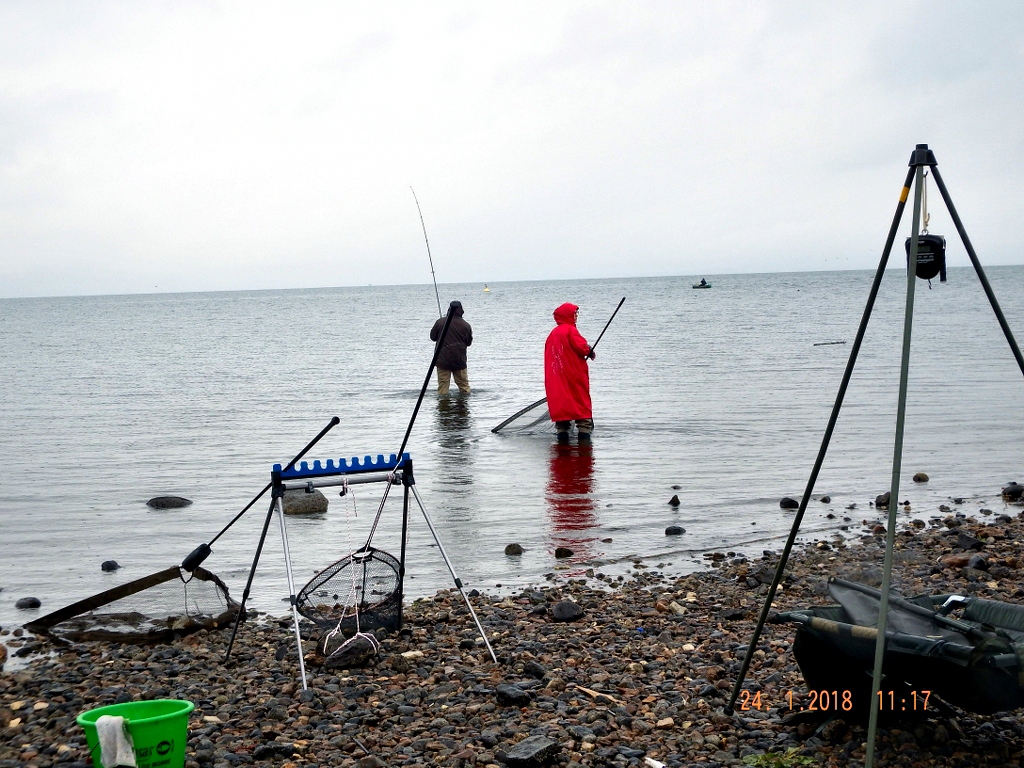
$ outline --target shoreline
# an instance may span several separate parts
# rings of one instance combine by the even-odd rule
[[[447,589],[407,604],[403,631],[384,638],[377,659],[365,668],[331,670],[317,665],[312,641],[305,643],[310,690],[302,692],[290,618],[262,615],[240,627],[231,666],[221,663],[230,630],[204,631],[161,646],[80,643],[31,660],[24,670],[0,674],[0,766],[88,766],[83,733],[73,720],[81,711],[117,701],[165,697],[193,700],[186,767],[209,768],[254,764],[294,766],[501,765],[516,744],[534,735],[555,743],[553,763],[569,767],[644,765],[645,757],[672,766],[742,765],[767,752],[800,766],[802,757],[826,766],[859,765],[863,760],[864,727],[838,719],[803,723],[785,704],[805,702],[807,689],[790,651],[794,626],[766,624],[747,679],[772,704],[727,716],[723,712],[778,557],[747,558],[723,553],[708,554],[709,568],[672,578],[641,562],[627,578],[574,578],[505,595],[474,594],[471,600],[501,662],[492,664],[457,591]],[[892,585],[906,595],[951,591],[1013,602],[1024,600],[1017,576],[1024,567],[1024,514],[969,517],[951,510],[934,518],[899,521]],[[1024,760],[1024,722],[1017,711],[981,717],[957,710],[951,718],[930,713],[911,722],[881,728],[875,764],[909,766],[1020,765]],[[795,547],[774,606],[778,611],[831,603],[823,586],[830,574],[868,583],[880,575],[884,537],[870,519],[857,538],[851,524],[850,541],[806,542]],[[963,531],[982,540],[988,571],[972,572],[960,563],[950,530]],[[552,621],[550,607],[569,598],[585,611],[575,622]],[[519,693],[498,688],[515,683]]]

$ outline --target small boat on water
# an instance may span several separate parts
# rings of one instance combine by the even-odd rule
[[[483,292],[488,293],[490,292],[490,290],[486,283],[483,289]]]
[[[708,289],[712,287],[711,283],[702,278],[700,282],[692,285],[692,289]]]

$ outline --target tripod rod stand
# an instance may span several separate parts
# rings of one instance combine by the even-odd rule
[[[828,448],[841,409],[886,267],[905,206],[909,190],[915,172],[912,167],[908,172],[869,295],[823,438],[790,532],[784,547],[749,646],[726,708],[726,713],[732,713],[750,665],[752,658],[782,577]]]
[[[752,658],[782,577],[827,450],[847,389],[910,190],[911,181],[916,180],[911,245],[908,255],[908,278],[900,383],[887,530],[877,636],[873,669],[865,768],[873,768],[878,711],[873,705],[880,688],[895,533],[896,514],[903,443],[913,306],[920,232],[920,207],[924,169],[928,168],[935,180],[1019,368],[1024,374],[1024,359],[974,250],[939,172],[934,154],[926,144],[918,144],[912,154],[907,175],[868,299],[820,448],[752,637],[725,711],[732,713],[746,677]]]

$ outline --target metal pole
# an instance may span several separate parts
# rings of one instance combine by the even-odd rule
[[[282,496],[276,496],[275,501],[275,508],[280,523],[283,551],[285,561],[289,598],[293,619],[294,630],[296,638],[303,691],[307,689],[307,685],[301,636],[297,606],[297,599],[294,586],[288,541],[285,523]]]
[[[403,475],[403,499],[399,578],[399,627],[401,627],[404,601],[404,582],[406,571],[406,555],[408,536],[409,506],[410,488],[413,481],[411,466],[408,466]]]
[[[256,569],[259,561],[275,506],[273,499],[268,508],[261,534],[238,611],[224,659],[225,665],[229,661],[239,626],[245,616],[247,600],[249,596]]]
[[[739,695],[784,571],[824,459],[840,412],[885,270],[906,203],[915,170],[910,168],[901,191],[899,200],[857,333],[830,417],[811,473],[764,604],[725,712],[732,714]]]
[[[888,520],[880,597],[879,614],[872,680],[872,691],[869,703],[869,718],[865,764],[865,768],[873,767],[879,707],[874,704],[879,695],[885,646],[885,638],[893,556],[904,433],[914,301],[924,166],[917,164],[912,224],[912,236],[907,273],[907,288],[899,392],[888,513]],[[928,148],[919,144],[918,150]]]
[[[457,575],[449,559],[414,485],[410,485],[410,488],[414,496],[445,563],[454,581],[456,587],[463,598],[481,636],[494,662],[497,663],[497,659],[478,618],[463,588],[461,580]]]
[[[973,247],[936,166],[932,164],[930,168],[943,199],[951,216],[981,283],[1020,369],[1024,374],[1024,359],[1007,322]]]

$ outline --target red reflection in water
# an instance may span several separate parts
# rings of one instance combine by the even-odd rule
[[[544,493],[552,523],[552,547],[568,547],[575,553],[570,562],[581,562],[592,558],[591,545],[596,538],[585,533],[597,526],[596,503],[592,495],[594,488],[594,467],[593,448],[589,445],[555,445],[551,448],[548,482]]]

